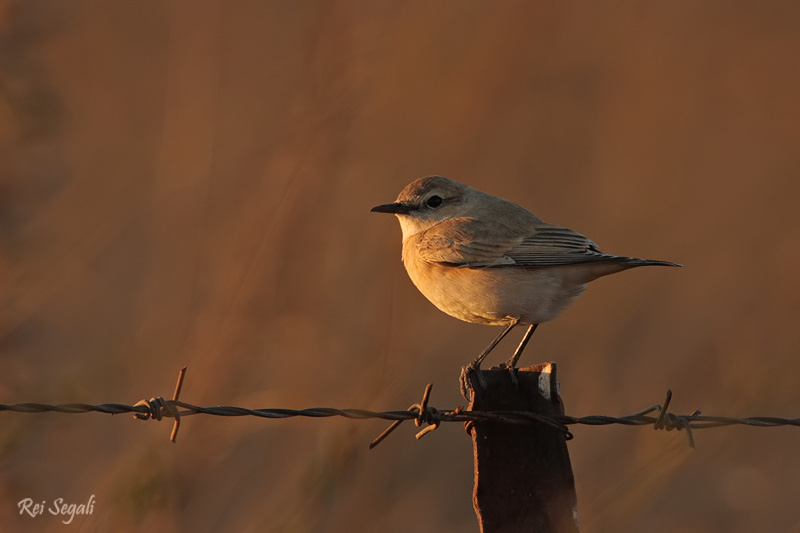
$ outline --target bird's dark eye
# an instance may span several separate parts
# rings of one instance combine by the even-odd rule
[[[434,195],[427,199],[426,204],[428,207],[432,208],[436,208],[440,206],[443,202],[443,200],[440,196],[436,195]]]

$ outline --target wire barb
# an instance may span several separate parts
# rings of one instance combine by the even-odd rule
[[[689,415],[676,415],[668,411],[669,406],[672,398],[672,391],[668,388],[663,406],[654,406],[659,410],[659,414],[653,424],[655,430],[663,429],[670,432],[672,429],[685,430],[689,447],[695,449],[695,443],[692,431],[692,422],[698,419],[701,411],[697,410]]]
[[[187,368],[185,365],[179,372],[177,381],[172,400],[168,401],[160,397],[154,397],[149,400],[141,400],[134,405],[134,407],[146,407],[147,411],[134,413],[134,418],[140,420],[147,420],[152,418],[160,422],[164,416],[173,417],[174,421],[173,428],[170,437],[170,441],[175,443],[181,420],[180,419],[181,414],[178,409],[179,403],[179,398]]]
[[[416,434],[416,439],[420,439],[430,432],[438,428],[442,419],[442,414],[437,409],[428,407],[428,403],[432,389],[432,384],[430,383],[426,386],[421,403],[412,404],[406,411],[415,415],[414,420],[416,427],[420,427],[424,424],[428,425]],[[404,420],[396,420],[392,424],[370,443],[369,449],[374,448],[394,431]],[[456,414],[461,412],[462,406],[451,412]]]

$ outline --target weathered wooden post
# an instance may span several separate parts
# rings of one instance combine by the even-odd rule
[[[535,423],[518,424],[490,421],[466,423],[466,428],[473,438],[475,483],[473,497],[473,504],[483,533],[578,533],[577,500],[565,433],[545,424]],[[559,394],[555,363],[544,363],[519,369],[516,384],[507,369],[479,370],[484,384],[479,384],[476,372],[470,373],[471,397],[469,409],[473,411],[524,411],[548,416],[565,414]]]

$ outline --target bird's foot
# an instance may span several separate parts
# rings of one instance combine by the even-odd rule
[[[469,373],[475,373],[477,384],[483,389],[485,389],[487,385],[486,381],[481,372],[479,364],[474,362],[462,368],[459,380],[460,384],[460,390],[463,397],[468,401],[470,401],[470,392],[472,389],[472,381]]]
[[[515,365],[512,358],[512,360],[500,364],[493,368],[496,368],[502,370],[504,369],[508,371],[510,376],[511,381],[516,387],[519,383],[518,376],[518,370]]]

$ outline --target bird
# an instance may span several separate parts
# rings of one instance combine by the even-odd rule
[[[441,176],[429,176],[412,181],[400,193],[395,202],[372,207],[371,212],[396,214],[402,230],[402,261],[412,282],[428,300],[445,313],[466,322],[504,327],[497,336],[463,371],[477,370],[488,355],[515,326],[526,325],[527,329],[520,343],[508,361],[499,366],[513,370],[535,330],[541,323],[554,319],[582,294],[588,283],[600,277],[637,267],[648,266],[681,267],[678,263],[614,255],[601,251],[596,243],[576,231],[546,222],[524,208],[505,199],[487,194],[461,182]]]

